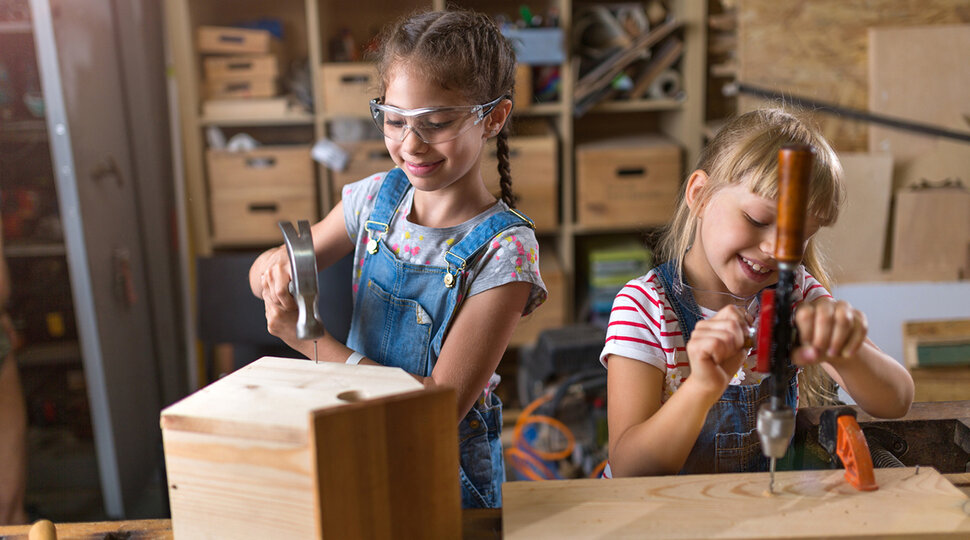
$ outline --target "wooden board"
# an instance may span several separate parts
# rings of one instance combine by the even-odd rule
[[[834,226],[821,228],[816,234],[814,241],[818,243],[830,264],[833,279],[837,283],[842,283],[877,280],[881,273],[888,227],[892,179],[892,156],[888,154],[842,153],[839,156],[843,165],[846,190],[846,201]]]
[[[934,351],[942,354],[936,354],[931,350],[920,351],[922,346],[947,347],[951,350],[959,350],[965,353],[970,345],[970,319],[953,319],[933,321],[911,321],[903,324],[904,362],[907,367],[960,366],[970,365],[970,354],[964,354],[960,362],[941,350]]]
[[[970,243],[970,193],[967,189],[954,187],[942,187],[913,190],[904,190],[896,193],[892,251],[891,277],[896,280],[947,281],[959,279],[966,273],[968,243]]]
[[[669,476],[646,478],[506,483],[504,491],[503,530],[505,539],[578,538],[668,538],[689,539],[731,538],[746,539],[773,538],[899,537],[918,538],[967,538],[970,534],[970,515],[963,509],[970,499],[933,469],[876,469],[878,491],[859,492],[845,482],[842,470],[781,472],[776,475],[775,495],[767,495],[768,473]]]
[[[869,107],[872,112],[933,125],[966,133],[970,130],[964,115],[970,114],[970,101],[967,96],[970,85],[970,64],[967,60],[967,53],[970,49],[970,25],[937,25],[900,28],[873,28],[869,30]],[[869,129],[869,151],[891,152],[899,163],[935,149],[937,138],[888,128],[873,124]],[[964,143],[961,148],[970,155],[970,146]],[[964,181],[968,179],[964,170]]]
[[[738,0],[738,38],[739,80],[753,85],[864,110],[868,108],[868,28],[875,27],[970,23],[970,10],[966,10],[966,0],[927,0],[919,2],[900,2],[896,0],[872,0],[865,2],[846,2],[842,0],[813,0],[802,2],[780,2],[776,0]],[[821,126],[824,134],[839,151],[864,151],[868,149],[868,124],[819,113],[813,116]],[[742,95],[738,101],[738,110],[744,112],[754,108],[780,104]]]
[[[970,400],[970,366],[953,367],[911,368],[910,373],[913,378],[915,386],[914,400],[918,402],[941,402],[961,400]]]

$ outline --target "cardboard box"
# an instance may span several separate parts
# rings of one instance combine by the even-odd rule
[[[460,538],[461,516],[458,470],[458,443],[454,390],[445,388],[426,389],[401,369],[376,366],[356,366],[291,359],[264,357],[222,378],[162,411],[161,422],[173,533],[176,538]]]
[[[657,226],[665,224],[673,214],[678,198],[682,173],[682,151],[679,145],[658,135],[612,139],[576,145],[576,206],[578,223],[587,226]]]
[[[257,55],[208,56],[203,61],[204,75],[207,80],[247,78],[254,77],[277,77],[279,73],[278,59],[274,54]]]
[[[232,121],[258,119],[278,119],[286,115],[290,109],[287,97],[274,97],[272,98],[234,98],[205,100],[202,104],[202,113],[206,121],[212,122],[228,120]]]
[[[564,272],[556,251],[549,244],[541,244],[539,258],[541,276],[547,288],[548,294],[546,301],[532,313],[520,319],[510,340],[509,346],[519,346],[533,344],[543,330],[562,327],[566,321],[566,281]]]
[[[200,26],[197,30],[197,41],[196,46],[199,53],[231,54],[264,54],[270,52],[271,35],[268,31],[259,29],[248,29],[232,27],[214,26]]]
[[[383,141],[364,141],[339,145],[348,152],[350,157],[346,168],[342,171],[330,171],[330,183],[331,201],[333,205],[342,200],[342,188],[348,184],[355,182],[377,173],[389,171],[396,166],[391,158]]]
[[[370,118],[369,107],[369,101],[377,96],[379,86],[376,67],[373,63],[365,62],[353,63],[327,63],[322,65],[320,70],[320,83],[323,95],[322,110],[332,116],[355,117]]]
[[[243,187],[288,186],[312,189],[314,176],[312,160],[310,156],[310,147],[305,145],[292,145],[290,146],[263,146],[248,152],[233,152],[209,149],[206,154],[208,169],[209,185],[213,196],[219,195],[221,191]]]
[[[278,226],[280,220],[295,222],[304,219],[315,223],[317,214],[313,186],[298,187],[281,185],[268,185],[261,187],[244,187],[217,191],[211,198],[212,240],[214,244],[225,246],[267,245],[283,243],[282,233]]]
[[[510,158],[510,167],[512,179],[512,189],[517,198],[516,208],[533,220],[540,231],[554,231],[558,226],[559,204],[558,187],[559,183],[558,144],[556,137],[550,133],[543,135],[533,135],[513,136],[509,138]],[[486,147],[481,166],[483,177],[489,190],[497,197],[501,195],[494,137]]]

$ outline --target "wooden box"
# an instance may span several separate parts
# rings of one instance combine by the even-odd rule
[[[199,53],[230,54],[243,54],[247,53],[262,54],[270,51],[271,34],[267,30],[217,26],[202,26],[197,29],[197,41],[196,46]]]
[[[274,54],[257,55],[209,56],[203,60],[204,73],[207,80],[248,78],[253,77],[277,77],[279,73],[278,59]]]
[[[211,198],[212,239],[214,244],[226,246],[282,243],[282,233],[278,226],[280,220],[295,222],[305,219],[315,223],[317,214],[313,186],[300,187],[281,185],[267,185],[259,187],[242,187],[234,189],[226,189],[215,192]]]
[[[214,197],[219,195],[222,190],[247,187],[282,186],[304,187],[312,190],[313,182],[313,163],[310,154],[310,147],[305,145],[292,145],[288,146],[263,146],[247,152],[233,152],[209,149],[206,154],[210,189]]]
[[[333,205],[342,200],[342,188],[348,184],[358,181],[370,176],[393,169],[396,165],[390,156],[382,139],[374,141],[365,141],[339,145],[349,153],[348,166],[342,171],[331,170],[330,175],[331,189],[331,201]]]
[[[682,150],[677,144],[658,136],[645,136],[600,141],[576,145],[576,206],[578,223],[587,226],[657,226],[665,224],[672,215],[676,206],[682,173]]]
[[[426,389],[401,369],[375,366],[358,366],[264,357],[162,410],[161,421],[174,538],[457,538],[462,535],[454,390],[441,388]]]
[[[556,252],[550,245],[544,243],[540,247],[539,259],[541,276],[546,286],[548,294],[546,301],[531,314],[520,319],[510,340],[510,346],[518,346],[534,344],[542,330],[562,327],[566,321],[566,286],[564,273]]]
[[[243,98],[265,98],[275,96],[279,94],[275,76],[257,75],[210,79],[205,81],[205,94],[208,99]]]
[[[558,163],[557,140],[553,134],[513,136],[509,138],[510,156],[510,165],[513,192],[517,198],[516,208],[533,220],[540,231],[554,231],[558,224],[559,199],[558,194]],[[483,177],[489,190],[499,198],[501,194],[494,137],[486,147],[481,166]]]
[[[322,65],[320,71],[320,84],[323,95],[323,111],[330,116],[357,117],[369,117],[369,101],[377,96],[379,86],[376,67],[373,63],[365,62],[354,62],[350,63],[327,63]]]

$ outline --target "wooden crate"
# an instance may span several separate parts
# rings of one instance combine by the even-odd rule
[[[548,292],[547,300],[531,314],[520,319],[510,340],[509,346],[519,346],[533,344],[543,330],[562,327],[566,321],[566,279],[558,255],[551,245],[543,243],[540,247],[539,261],[540,265],[540,273]]]
[[[611,139],[576,145],[576,206],[578,223],[587,226],[655,226],[665,224],[672,215],[676,205],[682,173],[681,157],[683,150],[676,144],[658,135]]]
[[[205,94],[208,99],[243,98],[266,98],[275,96],[279,93],[275,76],[254,75],[226,78],[208,79],[205,83]]]
[[[342,188],[349,184],[381,172],[389,171],[396,166],[389,154],[383,140],[364,141],[339,145],[350,155],[347,167],[342,171],[330,171],[330,178],[331,201],[334,205],[342,199]]]
[[[208,56],[202,61],[206,80],[246,78],[257,76],[268,77],[277,77],[279,73],[278,59],[274,54],[257,55]]]
[[[281,243],[283,238],[277,223],[281,220],[295,222],[305,219],[315,223],[317,214],[314,193],[312,186],[267,185],[258,187],[243,187],[222,190],[213,194],[211,198],[211,213],[214,244],[227,246],[236,245],[257,245]]]
[[[441,388],[427,389],[401,369],[375,366],[359,366],[265,357],[219,380],[161,411],[161,422],[174,537],[180,538],[457,538],[462,535],[454,390]]]
[[[283,186],[305,187],[312,189],[313,181],[313,163],[310,154],[310,147],[305,145],[292,145],[290,146],[263,146],[247,152],[233,152],[209,149],[206,154],[210,189],[214,197],[224,190],[245,187]]]
[[[199,26],[197,30],[197,37],[196,48],[198,52],[209,54],[243,54],[247,53],[262,54],[270,52],[271,35],[268,31],[259,29],[249,29],[219,26]]]
[[[550,133],[543,135],[533,135],[513,136],[509,138],[510,158],[510,167],[512,178],[512,189],[517,198],[516,207],[534,221],[538,230],[545,231],[553,231],[557,229],[559,204],[558,187],[558,145],[556,137]],[[488,188],[497,198],[501,195],[494,137],[486,147],[481,166],[482,174]]]
[[[910,368],[909,370],[915,385],[914,402],[936,402],[970,400],[970,366],[956,366],[954,367],[942,367]]]
[[[809,539],[861,537],[870,538],[970,538],[970,522],[964,510],[968,497],[933,468],[922,466],[917,473],[914,468],[890,468],[874,470],[879,490],[863,492],[851,487],[844,478],[844,470],[779,471],[775,477],[775,495],[768,494],[769,473],[683,475],[636,478],[566,480],[551,482],[506,482],[503,489],[503,537],[508,540],[577,538],[728,539]]]
[[[327,63],[322,65],[319,71],[323,98],[322,110],[332,116],[355,117],[369,117],[369,100],[378,96],[378,83],[376,67],[373,63],[365,62],[352,62],[350,63]]]
[[[908,321],[903,324],[904,363],[908,368],[970,366],[970,319],[952,319],[948,320],[924,321]]]

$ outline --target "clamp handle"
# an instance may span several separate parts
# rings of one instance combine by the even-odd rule
[[[819,427],[819,442],[829,453],[838,464],[840,460],[845,468],[844,477],[849,484],[861,491],[870,491],[878,489],[874,474],[874,469],[871,454],[863,432],[857,421],[855,410],[845,407],[825,410],[821,417]]]

